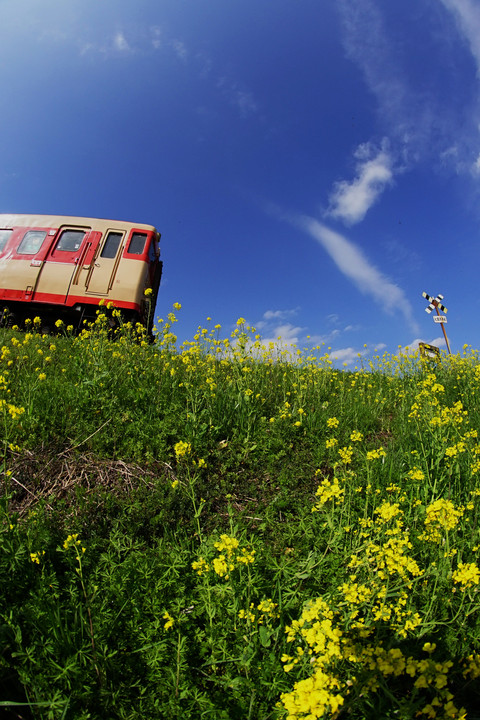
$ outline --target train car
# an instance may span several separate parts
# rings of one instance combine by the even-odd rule
[[[9,324],[22,324],[27,317],[39,316],[46,327],[52,326],[58,318],[79,329],[84,322],[95,318],[100,300],[107,304],[111,301],[126,320],[142,323],[151,335],[154,310],[162,273],[159,248],[160,233],[153,226],[128,222],[79,217],[38,215],[0,214],[0,317]]]

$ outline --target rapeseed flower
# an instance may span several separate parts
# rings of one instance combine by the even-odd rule
[[[162,617],[166,621],[164,624],[164,630],[168,630],[172,628],[174,624],[174,618],[167,612],[169,611],[165,611]]]
[[[190,443],[183,441],[178,441],[174,446],[174,450],[177,460],[190,454],[191,454],[191,447]]]
[[[480,571],[478,567],[475,563],[466,563],[460,562],[458,566],[457,570],[452,573],[452,578],[454,582],[461,585],[460,590],[463,591],[479,584],[480,580]]]
[[[419,539],[424,539],[435,543],[439,543],[443,537],[442,533],[447,532],[455,528],[464,511],[461,507],[456,508],[452,501],[443,499],[438,499],[426,507],[425,532],[419,536]]]

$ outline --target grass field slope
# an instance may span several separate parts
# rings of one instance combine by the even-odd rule
[[[159,320],[153,345],[142,327],[108,322],[115,309],[101,306],[95,322],[77,335],[59,321],[54,335],[41,334],[41,319],[32,317],[25,329],[0,329],[0,709],[4,718],[53,720],[123,720],[167,718],[258,719],[480,719],[480,355],[472,349],[434,360],[415,355],[378,357],[352,371],[338,371],[320,348],[305,350],[265,343],[241,317],[228,338],[211,321],[189,341],[179,345],[175,333],[179,303],[165,319]]]

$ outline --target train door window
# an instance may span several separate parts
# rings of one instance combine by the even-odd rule
[[[86,233],[84,231],[72,230],[64,230],[61,235],[57,243],[55,250],[58,251],[73,252],[77,251],[80,247],[84,238]]]
[[[0,230],[0,252],[3,252],[10,237],[13,231],[11,230],[7,230],[4,229]]]
[[[141,233],[133,233],[131,237],[127,253],[137,255],[142,255],[144,251],[145,247],[145,243],[147,236]]]
[[[41,247],[46,236],[46,231],[28,231],[24,236],[19,245],[17,251],[18,254],[33,255],[37,254]]]
[[[122,239],[123,235],[122,233],[114,232],[109,232],[106,239],[101,252],[101,258],[110,258],[112,259],[116,257],[119,246]]]

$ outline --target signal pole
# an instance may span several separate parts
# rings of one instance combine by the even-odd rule
[[[448,351],[449,355],[451,352],[449,342],[446,333],[445,329],[445,325],[447,322],[446,314],[448,311],[446,307],[442,303],[441,305],[441,300],[443,300],[443,295],[440,294],[435,297],[430,296],[424,291],[421,296],[428,300],[429,304],[425,310],[427,313],[431,313],[435,309],[437,315],[433,317],[434,321],[441,324],[442,329]],[[444,314],[445,315],[440,315],[439,308]]]

